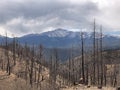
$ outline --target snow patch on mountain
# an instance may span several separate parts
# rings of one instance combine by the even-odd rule
[[[45,35],[49,37],[67,37],[65,36],[69,35],[69,31],[62,29],[58,28],[60,29],[57,29],[53,31],[49,31],[47,32],[41,34],[44,35]]]
[[[72,38],[79,37],[81,36],[81,32],[75,31],[77,32],[65,30],[66,29],[59,29],[61,28],[57,29],[52,31],[50,31],[40,34],[43,36],[53,37],[53,38],[57,37],[61,38],[66,37]],[[84,33],[84,37],[90,37],[91,35],[91,34],[87,32],[82,32]]]

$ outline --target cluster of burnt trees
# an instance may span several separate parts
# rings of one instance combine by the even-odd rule
[[[43,49],[44,49],[42,45],[36,46],[35,47],[33,43],[33,46],[26,45],[28,44],[26,42],[25,45],[20,45],[16,38],[14,36],[13,41],[8,41],[7,36],[7,34],[6,33],[6,37],[3,38],[3,42],[1,43],[0,54],[0,69],[7,72],[9,76],[10,74],[11,76],[11,73],[15,74],[18,78],[21,78],[25,80],[26,81],[26,85],[30,85],[31,87],[38,88],[40,90],[50,90],[48,89],[52,90],[53,86],[49,82],[49,71],[47,65],[48,67],[48,63],[45,60],[43,53]],[[56,89],[57,86],[53,87]],[[45,83],[45,85],[41,84],[44,83]]]
[[[100,30],[98,31],[96,31],[96,25],[94,20],[93,43],[92,51],[86,53],[85,50],[85,43],[84,32],[81,32],[81,43],[80,47],[81,49],[81,53],[79,57],[73,58],[74,57],[74,53],[73,53],[71,48],[69,53],[71,55],[70,56],[67,62],[63,63],[61,61],[59,58],[59,54],[57,49],[55,49],[51,50],[51,54],[48,61],[44,59],[44,49],[42,45],[36,46],[33,43],[33,46],[29,46],[26,42],[25,45],[20,45],[16,38],[15,39],[14,37],[12,42],[9,42],[7,39],[7,33],[6,36],[1,44],[2,49],[1,50],[2,54],[1,52],[0,65],[1,69],[7,72],[9,76],[12,73],[16,74],[17,76],[26,80],[26,83],[28,83],[33,87],[35,86],[41,90],[45,90],[43,89],[47,88],[47,90],[56,90],[64,86],[69,86],[81,83],[89,86],[90,85],[96,85],[100,88],[102,88],[102,86],[106,86],[109,81],[106,79],[110,79],[111,77],[111,86],[116,86],[117,84],[117,74],[118,76],[117,65],[112,63],[111,62],[111,67],[112,69],[114,65],[114,69],[109,75],[109,77],[108,78],[107,65],[103,57],[104,56],[103,49],[103,41],[102,26],[100,26]],[[47,73],[47,75],[43,74],[43,72]],[[47,85],[43,87],[43,84]],[[111,57],[109,56],[108,56],[107,59]]]
[[[117,81],[119,81],[117,77],[118,77],[119,71],[119,64],[117,64],[117,61],[119,58],[119,53],[114,53],[117,51],[113,52],[113,50],[110,54],[109,52],[110,51],[105,51],[104,53],[103,48],[103,37],[104,37],[102,33],[102,26],[100,26],[100,30],[96,29],[96,24],[94,20],[93,42],[93,46],[91,51],[87,52],[85,50],[85,41],[84,32],[81,32],[81,46],[80,44],[81,49],[81,53],[79,57],[73,58],[74,56],[74,54],[71,50],[70,52],[70,56],[68,61],[60,66],[59,74],[64,78],[62,82],[63,82],[62,85],[69,85],[67,86],[74,85],[79,84],[79,83],[90,86],[90,85],[97,86],[99,87],[97,88],[102,88],[102,86],[110,85],[115,87],[117,85]],[[108,52],[109,54],[106,54],[106,52]],[[116,60],[115,60],[117,57],[118,59]]]

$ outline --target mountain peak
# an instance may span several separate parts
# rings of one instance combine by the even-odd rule
[[[68,35],[69,33],[70,32],[66,30],[61,28],[57,28],[59,29],[56,29],[52,31],[49,31],[42,34],[45,35],[49,37],[64,37]]]
[[[60,28],[58,28],[54,30],[52,31],[68,31],[68,30]]]

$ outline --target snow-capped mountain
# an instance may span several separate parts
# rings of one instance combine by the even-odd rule
[[[65,36],[69,35],[70,32],[66,30],[60,28],[58,29],[57,29],[53,31],[49,31],[41,34],[41,35],[51,37],[67,37]]]
[[[29,45],[33,45],[33,44],[37,45],[41,44],[45,47],[51,48],[52,47],[67,48],[72,47],[70,46],[80,47],[81,43],[81,35],[80,37],[81,33],[80,32],[76,32],[70,31],[64,29],[58,28],[60,29],[54,29],[56,30],[46,32],[39,34],[31,34],[27,35],[17,38],[20,43],[23,44],[28,43]],[[120,43],[120,37],[116,36],[115,36],[104,34],[103,37],[103,46],[106,47],[119,47]],[[92,47],[93,45],[93,33],[91,32],[83,32],[84,34],[84,42],[86,47]],[[98,33],[96,33],[96,37],[98,37],[101,35]],[[2,41],[1,37],[0,40],[1,41]],[[11,40],[10,38],[9,40]]]
[[[54,29],[56,30],[46,32],[41,34],[43,36],[47,36],[51,38],[56,38],[54,37],[59,38],[57,37],[62,38],[68,37],[71,38],[80,37],[81,33],[81,32],[76,31],[78,32],[70,31],[64,29],[58,28],[60,29]],[[91,37],[91,34],[93,33],[87,32],[82,32],[84,33],[84,37],[87,38],[87,37]]]
[[[80,39],[81,35],[80,37],[81,33],[80,32],[76,32],[70,31],[64,29],[58,28],[60,29],[54,29],[56,30],[46,32],[39,34],[32,34],[28,35],[18,38],[18,39],[23,45],[25,42],[31,45],[34,44],[39,45],[37,44],[41,44],[46,47],[63,47],[61,48],[65,47],[63,48],[71,47],[72,45],[76,46],[76,47],[80,45],[81,41],[81,37]],[[104,46],[109,47],[115,47],[113,46],[118,47],[120,44],[120,38],[116,37],[117,36],[107,35],[103,35],[103,42]],[[83,32],[84,34],[84,41],[86,46],[92,46],[93,42],[93,33],[91,32]],[[101,35],[98,33],[96,33],[96,37],[98,37]]]

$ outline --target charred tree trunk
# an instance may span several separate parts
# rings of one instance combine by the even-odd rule
[[[13,54],[14,66],[16,65],[16,40],[14,36],[13,41]]]
[[[95,61],[96,55],[96,43],[95,45],[96,41],[96,33],[95,28],[96,30],[96,24],[94,19],[94,26],[93,39],[93,79],[92,84],[95,85],[96,79],[95,81],[96,73],[95,75],[96,69],[96,59]]]
[[[32,52],[31,63],[30,76],[30,84],[32,88],[33,80],[33,71],[34,59],[34,52],[35,54],[34,50],[34,46],[33,44]]]
[[[7,32],[6,34],[5,47],[6,47],[5,52],[6,57],[7,61],[7,66],[6,70],[9,76],[11,74],[10,69],[10,63],[9,54],[8,43],[7,36]]]
[[[42,48],[43,48],[41,44],[38,48],[39,49],[38,54],[39,52],[38,59],[39,57],[38,62],[39,66],[38,73],[37,86],[37,88],[40,82],[40,88],[41,88],[40,75],[41,70],[42,68],[41,69],[42,58],[43,54],[42,56]]]
[[[100,80],[101,78],[100,82],[101,88],[103,85],[103,67],[104,69],[103,62],[102,49],[102,25],[100,28],[100,35],[101,33],[100,40],[100,56],[101,62],[100,63],[101,73],[100,77],[101,75]]]
[[[84,62],[84,48],[83,35],[83,31],[81,34],[81,39],[82,49],[81,53],[82,51],[82,58],[81,56],[82,60],[82,79],[83,79],[82,83],[85,84],[85,75]]]
[[[99,43],[99,36],[96,41],[97,45],[96,47],[97,49],[96,55],[97,59],[96,58],[97,62],[97,81],[98,87],[100,84],[100,73],[99,75],[100,71],[100,70],[99,66],[100,68],[99,61],[99,45],[98,47]]]

